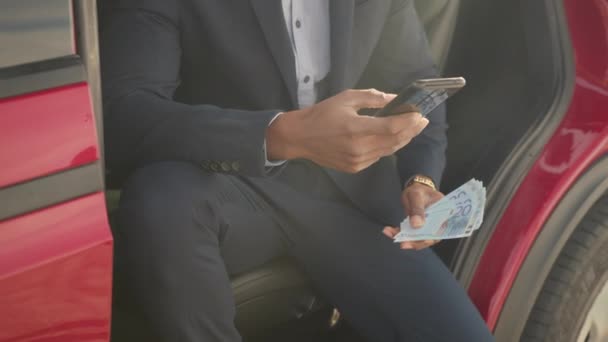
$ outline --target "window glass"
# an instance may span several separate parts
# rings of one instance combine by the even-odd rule
[[[0,68],[4,68],[74,54],[74,39],[71,6],[71,0],[0,0]]]

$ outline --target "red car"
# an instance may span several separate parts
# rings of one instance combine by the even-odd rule
[[[499,341],[608,342],[608,2],[604,0],[548,0],[528,1],[474,0],[416,0],[420,15],[425,24],[434,56],[446,75],[464,75],[470,84],[449,103],[449,138],[448,165],[441,189],[446,192],[474,176],[488,184],[488,202],[483,226],[472,238],[442,243],[435,249],[466,288]],[[0,17],[0,342],[106,342],[110,340],[112,281],[112,238],[109,220],[119,192],[104,185],[102,117],[97,36],[97,7],[94,0],[3,0]],[[287,331],[293,339],[329,323],[332,309],[324,304],[291,260],[279,260],[233,280],[238,307],[237,326],[247,336],[262,337]],[[115,307],[113,321],[114,341],[122,334],[129,341],[152,341],[136,330],[137,324]],[[348,328],[341,322],[333,332]]]

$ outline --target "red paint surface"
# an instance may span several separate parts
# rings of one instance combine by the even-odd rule
[[[9,185],[89,163],[99,159],[95,126],[88,86],[85,83],[32,94],[0,100],[0,188]]]
[[[576,61],[576,82],[573,98],[565,118],[544,149],[541,155],[519,188],[496,228],[483,256],[472,283],[468,291],[490,327],[494,328],[505,300],[519,269],[539,231],[555,207],[568,189],[593,161],[608,152],[608,2],[604,0],[566,0],[565,4]]]
[[[57,342],[108,341],[111,298],[112,240],[108,227],[103,193],[98,193],[23,216],[0,222],[0,342]]]

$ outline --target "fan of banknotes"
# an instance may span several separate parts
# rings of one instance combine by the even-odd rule
[[[425,212],[425,223],[423,227],[414,229],[409,223],[409,218],[406,218],[400,225],[401,229],[400,233],[396,235],[394,241],[399,242],[425,240],[438,240],[468,237],[481,226],[484,212],[486,197],[486,190],[481,181],[472,179],[447,195],[442,199],[427,208]]]

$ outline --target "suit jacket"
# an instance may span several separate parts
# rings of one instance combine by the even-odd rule
[[[123,179],[137,167],[160,160],[183,160],[198,164],[204,170],[247,176],[268,176],[263,149],[266,127],[277,112],[297,108],[296,79],[294,59],[279,0],[112,0],[102,2],[101,53],[105,116],[106,159],[111,178]],[[436,76],[436,70],[430,57],[425,35],[412,0],[332,0],[330,4],[331,68],[328,83],[328,96],[349,88],[374,88],[395,92],[418,78]],[[384,223],[395,224],[404,216],[399,197],[404,181],[417,173],[425,174],[439,182],[445,163],[446,135],[445,107],[441,106],[429,116],[430,122],[424,132],[392,158],[385,158],[363,172],[353,175],[327,170],[337,184],[358,207]]]

